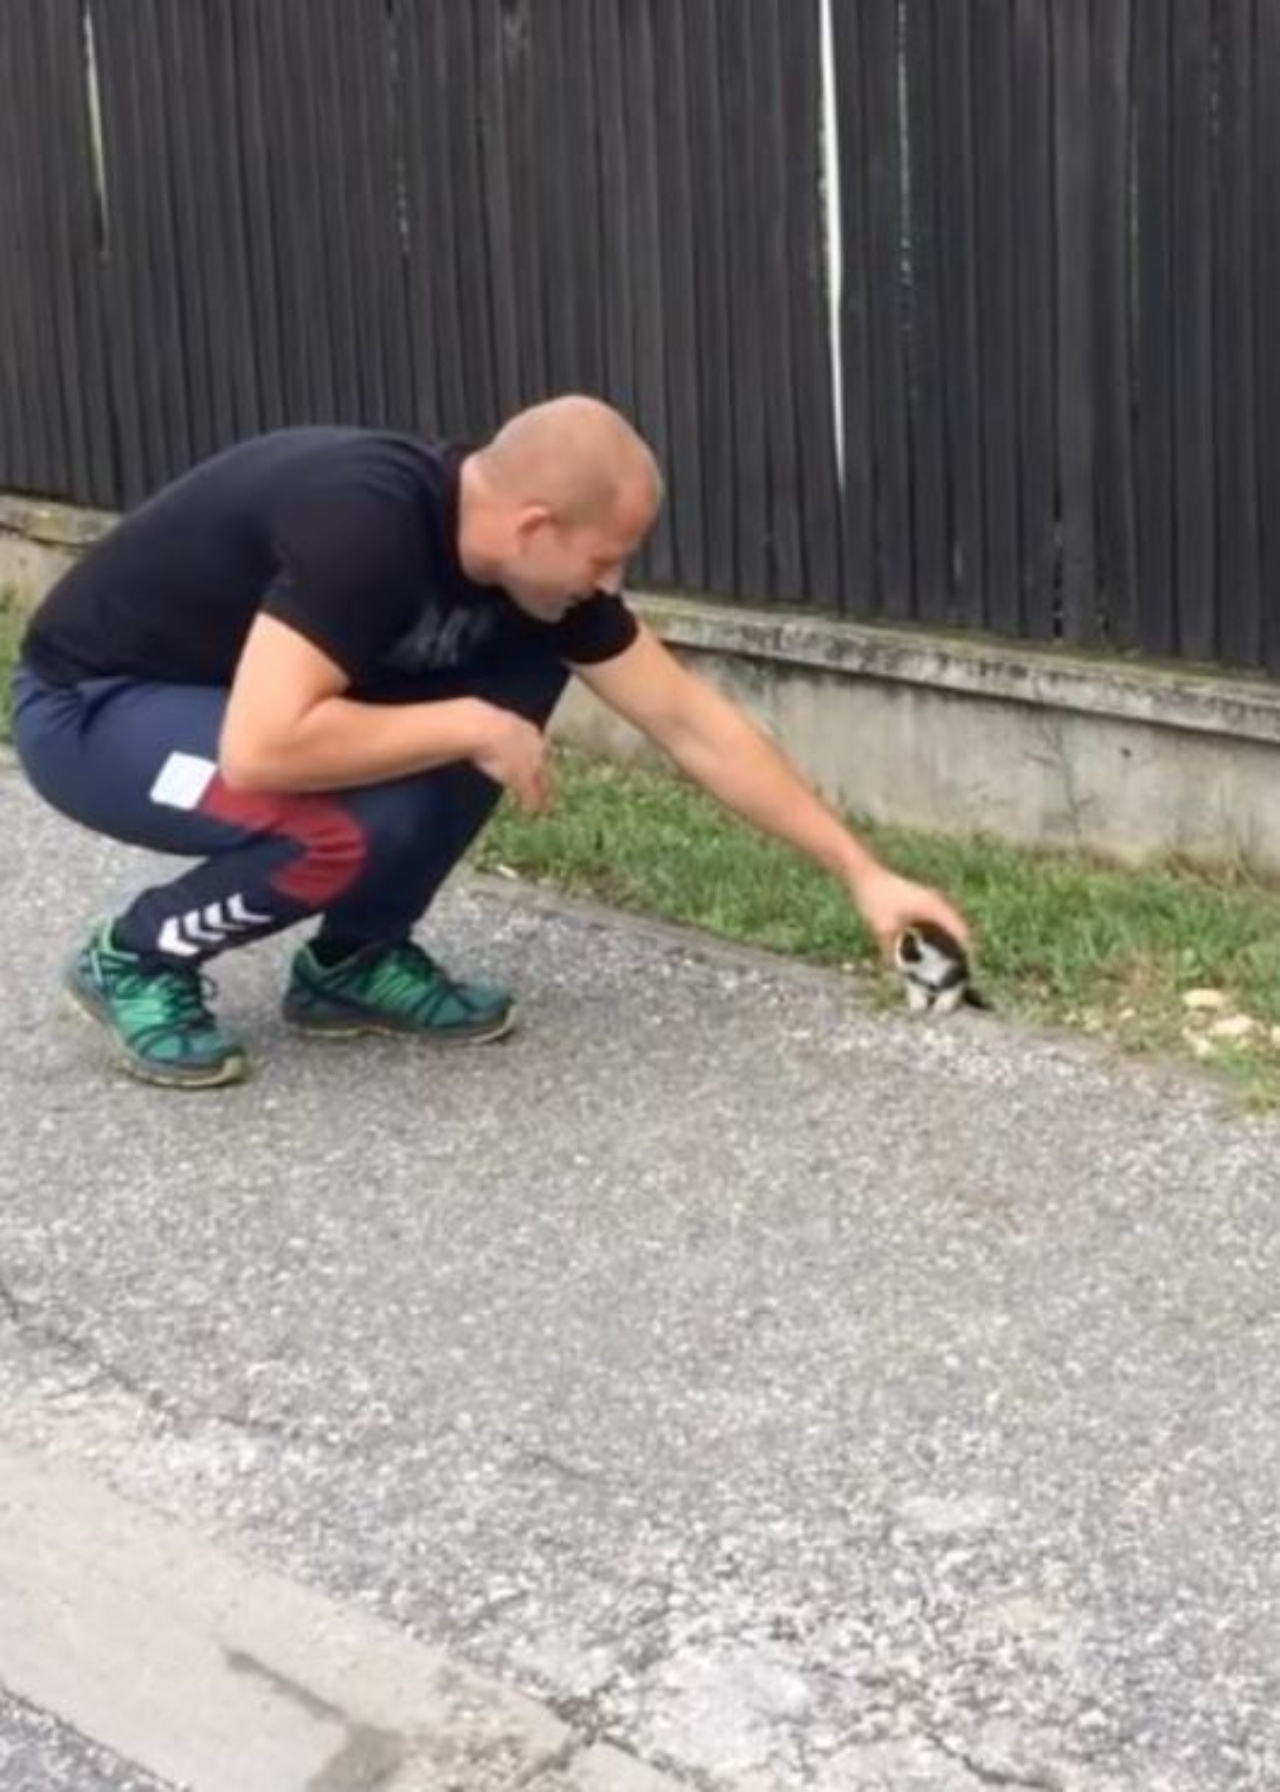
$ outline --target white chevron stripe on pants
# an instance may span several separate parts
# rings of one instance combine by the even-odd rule
[[[217,902],[168,919],[160,931],[158,946],[162,952],[181,957],[196,957],[205,947],[225,945],[239,935],[261,926],[274,925],[274,917],[251,912],[242,894],[235,894],[223,902]]]

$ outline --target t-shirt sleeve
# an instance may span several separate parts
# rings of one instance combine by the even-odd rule
[[[556,654],[569,664],[598,664],[621,655],[636,640],[639,632],[637,620],[622,597],[612,593],[600,592],[574,606],[562,620],[552,626]]]
[[[317,487],[278,506],[270,524],[278,570],[260,602],[261,611],[289,625],[337,663],[355,684],[370,675],[413,623],[426,581],[422,545],[402,507],[383,495]]]

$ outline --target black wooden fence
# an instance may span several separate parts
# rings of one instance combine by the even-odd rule
[[[522,402],[570,387],[601,391],[632,413],[666,463],[672,499],[638,574],[654,584],[741,599],[1280,670],[1280,236],[1280,0],[830,0],[830,59],[824,69],[822,0],[0,0],[0,487],[112,506],[129,503],[223,442],[285,422],[341,418],[475,439]]]

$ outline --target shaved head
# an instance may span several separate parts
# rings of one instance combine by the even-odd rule
[[[490,441],[465,457],[460,469],[458,541],[460,559],[470,579],[502,587],[517,605],[542,622],[561,619],[570,607],[598,592],[620,590],[628,563],[652,526],[664,496],[662,477],[653,453],[627,419],[606,403],[590,396],[566,395],[533,406],[513,416]]]
[[[662,480],[653,453],[627,419],[601,400],[582,395],[565,395],[533,406],[513,416],[478,454],[485,477],[494,492],[510,503],[541,505],[565,523],[603,522],[625,515],[653,516],[662,501]]]

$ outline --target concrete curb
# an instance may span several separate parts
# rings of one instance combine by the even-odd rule
[[[154,1775],[202,1792],[487,1792],[676,1792],[682,1782],[571,1728],[545,1708],[369,1615],[256,1566],[128,1502],[74,1470],[0,1446],[0,1685]]]
[[[1050,646],[861,623],[802,612],[795,615],[637,592],[632,601],[669,646],[808,670],[1085,715],[1157,725],[1168,729],[1276,744],[1280,739],[1280,686],[1260,674],[1246,674],[1068,650]]]
[[[623,928],[668,947],[671,951],[706,962],[729,965],[809,985],[867,993],[879,982],[875,972],[859,964],[848,970],[809,962],[772,949],[731,940],[689,925],[659,919],[631,909],[610,907],[589,897],[569,894],[519,876],[507,878],[491,872],[467,871],[460,874],[468,888],[497,903],[527,912],[564,917],[603,931]],[[964,1023],[986,1024],[983,1016],[965,1013]]]

